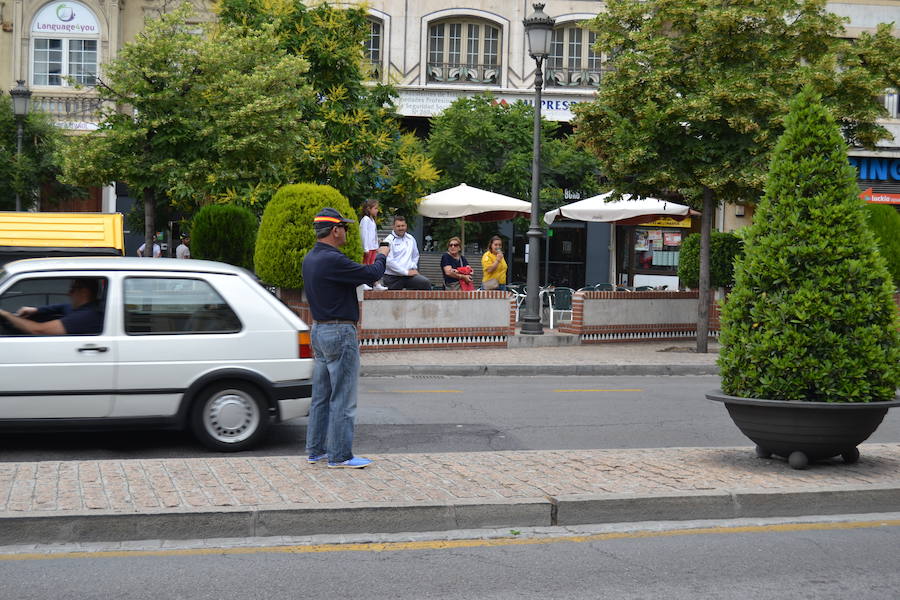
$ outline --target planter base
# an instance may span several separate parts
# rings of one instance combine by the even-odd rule
[[[842,455],[846,464],[853,464],[859,460],[858,445],[870,437],[880,424],[889,408],[900,406],[900,401],[865,403],[831,403],[754,399],[729,396],[718,390],[706,395],[708,399],[724,403],[732,419],[744,435],[756,443],[756,455],[761,458],[767,458],[774,454],[787,459],[792,468],[803,469],[815,461]]]

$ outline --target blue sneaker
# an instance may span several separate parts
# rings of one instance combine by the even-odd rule
[[[328,456],[327,454],[310,454],[307,459],[309,464],[314,464],[323,460],[327,460]]]
[[[330,462],[327,464],[328,468],[363,468],[374,462],[370,459],[359,457],[355,457],[345,461],[336,463]]]

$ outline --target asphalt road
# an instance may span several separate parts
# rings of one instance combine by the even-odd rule
[[[703,393],[718,386],[718,377],[687,376],[667,377],[426,377],[362,378],[360,386],[355,452],[361,454],[514,450],[679,447],[753,446],[732,423],[723,405],[706,400]],[[209,453],[189,436],[178,432],[135,432],[3,434],[0,438],[0,460],[14,461],[202,456]],[[285,455],[304,454],[305,418],[273,427],[267,442],[247,455]],[[893,410],[870,441],[879,442],[900,442],[900,410]]]
[[[193,600],[228,598],[254,599],[337,598],[408,600],[428,599],[531,600],[582,598],[642,599],[665,598],[669,600],[711,598],[725,600],[753,598],[878,599],[895,598],[900,585],[900,572],[892,558],[900,544],[900,521],[882,520],[850,523],[764,524],[747,528],[711,527],[700,533],[675,524],[672,529],[589,535],[579,538],[515,538],[504,540],[463,540],[443,543],[430,541],[393,545],[363,545],[350,552],[337,545],[269,547],[174,549],[143,553],[113,552],[51,557],[38,555],[0,556],[0,598],[22,600],[54,598],[155,600],[159,598],[189,598]]]

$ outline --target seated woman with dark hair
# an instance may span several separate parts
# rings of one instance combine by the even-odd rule
[[[460,273],[458,270],[462,267],[468,266],[468,262],[461,252],[461,240],[457,237],[452,237],[448,242],[448,250],[442,255],[441,262],[441,267],[443,272],[444,286],[445,290],[461,290],[461,281],[472,283],[472,275]]]

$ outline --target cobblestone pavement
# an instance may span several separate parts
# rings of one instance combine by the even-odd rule
[[[304,457],[220,457],[177,459],[106,460],[0,463],[0,518],[21,515],[80,513],[152,513],[228,507],[282,507],[344,505],[348,503],[407,503],[444,504],[472,500],[506,501],[586,494],[617,494],[650,495],[676,492],[757,490],[764,491],[803,491],[848,486],[900,486],[900,444],[863,444],[859,463],[848,466],[838,459],[821,463],[806,471],[792,470],[785,461],[757,459],[751,448],[710,448],[411,454],[375,455],[376,463],[363,470],[342,470],[307,464]]]

